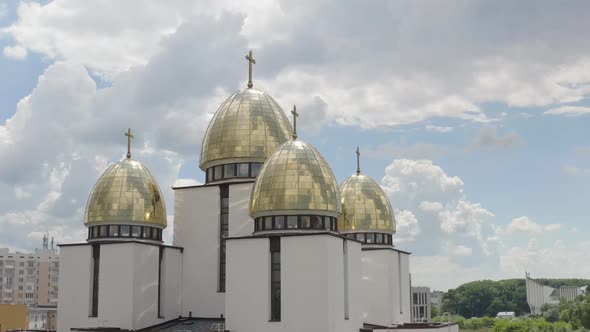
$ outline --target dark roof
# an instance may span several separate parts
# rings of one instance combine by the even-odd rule
[[[218,331],[212,327],[215,324],[224,324],[225,319],[221,318],[178,318],[163,323],[135,331],[138,332],[176,332],[180,331],[185,332],[207,332]],[[131,332],[132,330],[123,329],[115,327],[91,327],[87,328],[72,328],[71,331],[98,332]]]
[[[225,319],[219,318],[179,318],[174,320],[140,330],[140,332],[172,332],[176,331],[191,332],[206,332],[217,331],[217,329],[213,328],[213,324],[225,324]],[[223,325],[221,330],[224,330]]]

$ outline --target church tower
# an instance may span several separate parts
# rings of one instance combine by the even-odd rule
[[[89,196],[84,217],[84,224],[88,230],[87,243],[60,244],[60,274],[59,285],[58,330],[63,332],[73,329],[92,329],[114,326],[130,330],[137,330],[176,318],[180,313],[180,279],[177,273],[181,264],[181,249],[163,245],[162,232],[167,226],[166,209],[158,183],[145,166],[131,158],[131,129],[126,134],[128,141],[127,157],[109,166],[96,183]]]
[[[251,235],[254,230],[254,226],[248,213],[250,192],[263,164],[279,145],[287,141],[292,133],[292,129],[288,119],[278,103],[268,94],[255,88],[252,81],[252,67],[255,62],[251,50],[246,57],[249,69],[249,80],[246,88],[236,92],[224,101],[213,116],[203,138],[200,156],[200,167],[205,173],[205,184],[191,187],[174,187],[174,245],[184,247],[184,261],[190,263],[185,264],[182,273],[183,292],[193,295],[182,300],[182,312],[183,316],[204,317],[219,317],[225,314],[226,269],[226,238],[230,236],[242,236]]]
[[[396,230],[396,224],[392,208],[389,199],[379,184],[370,177],[362,173],[360,169],[360,151],[357,146],[357,168],[356,173],[347,178],[340,186],[341,200],[343,212],[338,221],[339,232],[346,237],[360,241],[362,245],[361,259],[362,277],[361,287],[363,310],[363,322],[367,324],[386,326],[396,325],[410,322],[410,298],[411,290],[409,268],[409,252],[398,250],[393,244],[393,235]]]
[[[335,177],[329,165],[318,150],[306,143],[298,140],[294,130],[293,138],[280,146],[265,162],[254,184],[250,198],[250,215],[254,220],[254,233],[250,236],[229,237],[227,255],[228,264],[226,306],[226,329],[232,331],[256,332],[267,331],[358,331],[362,326],[359,296],[360,270],[360,244],[355,240],[349,240],[337,233],[337,220],[341,212],[340,195]],[[294,107],[294,129],[298,115]]]

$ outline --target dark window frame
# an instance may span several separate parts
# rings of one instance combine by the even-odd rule
[[[100,260],[100,244],[92,244],[92,258],[93,264],[92,277],[91,308],[89,317],[98,317],[98,306],[99,284]]]
[[[263,163],[257,162],[243,162],[241,163],[230,163],[212,166],[205,170],[206,176],[206,183],[208,183],[231,179],[240,179],[255,178],[258,174],[254,174],[254,169],[258,167],[258,173],[259,173],[262,167]],[[247,175],[240,175],[239,168],[240,170],[240,165],[247,165]],[[233,170],[233,175],[227,175],[225,171],[226,167],[231,167]]]
[[[160,228],[147,226],[129,225],[114,225],[110,224],[106,225],[93,226],[89,227],[88,233],[89,235],[88,240],[101,239],[111,239],[118,238],[131,239],[135,238],[156,241],[162,241],[162,236],[163,232]],[[110,235],[110,227],[117,227],[117,235],[114,236]],[[126,235],[122,234],[123,227],[129,227],[129,233]],[[101,229],[106,229],[106,235],[101,235]],[[135,230],[139,230],[138,236],[134,236],[133,231]],[[143,235],[145,229],[147,232],[145,238]]]
[[[270,265],[270,285],[271,289],[270,296],[270,321],[276,322],[281,321],[281,247],[280,237],[269,237]]]
[[[284,231],[303,230],[320,231],[324,230],[337,232],[337,222],[335,217],[308,214],[310,215],[282,215],[258,217],[254,219],[254,232],[267,231],[276,231],[274,230]],[[291,220],[296,217],[296,223],[295,227],[290,227],[289,220],[291,216]],[[277,217],[283,218],[282,227],[277,227]],[[270,224],[270,228],[267,227],[266,218],[271,218]],[[309,218],[309,226],[303,220]]]
[[[225,292],[226,288],[226,268],[227,264],[226,259],[226,239],[229,235],[229,184],[224,184],[219,186],[220,194],[220,202],[219,200],[220,208],[219,231],[219,245],[218,270],[218,292]],[[224,200],[227,200],[227,206],[223,205]]]

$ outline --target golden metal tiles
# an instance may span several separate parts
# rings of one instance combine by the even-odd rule
[[[280,146],[268,159],[264,164],[253,187],[250,203],[250,215],[254,218],[267,213],[276,214],[280,211],[301,214],[305,213],[316,214],[325,214],[337,216],[341,213],[340,197],[336,179],[330,167],[324,158],[316,149],[302,141],[291,140]]]
[[[237,91],[225,101],[216,112],[210,122],[203,140],[200,158],[200,168],[205,171],[209,167],[222,164],[244,162],[264,162],[269,155],[281,144],[290,139],[292,132],[292,128],[286,115],[274,99],[262,91],[252,88]]]
[[[92,226],[97,224],[144,223],[164,227],[168,226],[164,200],[158,185],[156,181],[147,169],[139,162],[129,159],[123,159],[109,167],[98,180],[91,193],[86,207],[85,218],[85,225]]]
[[[371,178],[363,174],[354,174],[348,178],[341,184],[340,189],[342,208],[342,214],[338,220],[338,230],[341,232],[355,232],[374,231],[391,233],[395,233],[396,229],[396,225],[391,205],[387,196],[380,186]]]

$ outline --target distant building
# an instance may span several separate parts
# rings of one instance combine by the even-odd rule
[[[498,312],[497,316],[495,317],[505,319],[510,319],[515,317],[515,312]]]
[[[57,306],[40,306],[36,307],[32,307],[28,309],[28,316],[29,318],[28,329],[35,330],[56,330],[57,320]]]
[[[22,304],[0,304],[0,332],[5,332],[9,330],[26,329],[28,322],[27,309],[26,305]]]
[[[42,249],[37,249],[32,253],[11,252],[6,248],[0,248],[0,303],[11,304],[24,304],[30,307],[41,306],[56,306],[58,301],[58,285],[59,255],[53,244],[53,238],[50,246],[48,236],[44,236]]]
[[[412,323],[429,323],[431,320],[431,293],[429,287],[411,287],[412,297]]]
[[[436,308],[439,309],[441,308],[444,295],[444,292],[442,291],[432,291],[431,294],[431,306]]]
[[[559,304],[560,300],[572,301],[579,295],[585,294],[587,286],[582,287],[570,286],[562,286],[558,288],[554,288],[549,286],[543,285],[531,278],[529,273],[525,273],[527,302],[531,311],[531,315],[541,315],[541,307],[545,304]]]

